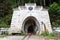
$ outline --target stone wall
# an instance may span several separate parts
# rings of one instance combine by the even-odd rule
[[[42,6],[37,7],[36,4],[34,5],[29,4],[31,5],[24,4],[26,5],[21,7],[20,5],[18,8],[17,8],[13,10],[13,14],[11,24],[11,26],[9,30],[10,30],[9,33],[19,33],[21,29],[22,30],[23,29],[24,31],[23,26],[24,23],[23,23],[26,18],[30,17],[34,17],[37,21],[38,22],[39,22],[38,26],[39,25],[38,33],[42,33],[40,32],[44,31],[44,25],[45,23],[46,30],[47,28],[49,32],[52,32],[50,21],[49,17],[48,10],[43,8]],[[27,9],[30,7],[34,8],[31,10]],[[40,23],[43,22],[44,24]]]

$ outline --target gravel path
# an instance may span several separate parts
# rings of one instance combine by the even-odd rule
[[[25,36],[6,36],[8,37],[0,38],[0,40],[20,40]],[[30,37],[29,40],[52,40],[54,39],[49,39],[41,38],[37,36],[34,35]],[[27,37],[23,40],[28,40],[28,37]]]

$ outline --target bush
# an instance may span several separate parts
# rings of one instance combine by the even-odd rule
[[[48,36],[49,38],[54,36],[54,34],[53,33],[49,33]]]
[[[43,32],[42,31],[41,36],[47,36],[48,34],[49,33]]]
[[[25,34],[23,30],[21,30],[20,33],[20,35],[24,35]]]
[[[45,32],[41,33],[40,37],[41,36],[45,37],[45,36],[49,37],[49,38],[54,36],[54,34],[52,33]]]

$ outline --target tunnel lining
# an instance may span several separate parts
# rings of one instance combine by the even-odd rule
[[[24,21],[22,25],[22,29],[23,29],[25,33],[28,32],[28,27],[25,27],[27,21],[32,20],[35,22],[34,26],[33,30],[34,28],[34,32],[32,33],[35,33],[36,35],[36,33],[39,29],[39,25],[40,27],[39,23],[35,17],[30,16],[28,17],[24,20]],[[27,25],[29,25],[28,23]]]

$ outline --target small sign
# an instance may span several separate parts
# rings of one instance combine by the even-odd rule
[[[33,10],[33,7],[28,7],[28,8],[30,11]]]

